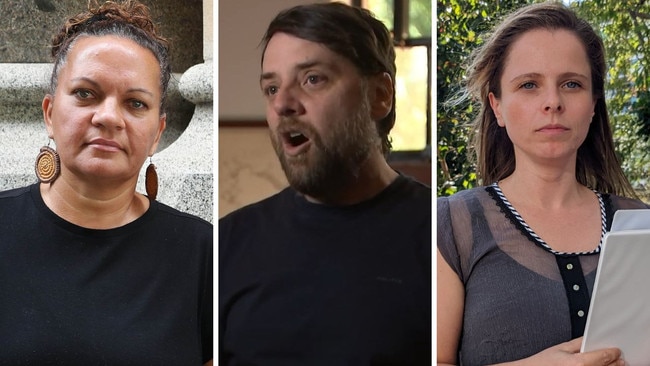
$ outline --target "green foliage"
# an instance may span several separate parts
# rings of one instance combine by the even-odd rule
[[[410,0],[407,7],[409,12],[408,17],[409,17],[408,38],[431,38],[431,0]],[[393,30],[394,23],[393,19],[394,15],[394,0],[375,1],[369,1],[365,6],[372,11],[374,15],[384,23],[388,29]]]
[[[607,99],[616,147],[625,173],[636,188],[645,189],[650,161],[650,71],[648,63],[650,59],[650,3],[639,1],[584,0],[570,2],[572,6],[580,16],[590,22],[603,38],[609,70],[606,81]],[[463,77],[460,67],[472,48],[480,42],[479,36],[493,25],[500,15],[531,1],[482,1],[440,0],[438,4],[438,20],[437,111],[438,165],[437,169],[438,195],[447,195],[476,185],[475,168],[469,164],[468,155],[467,125],[474,116],[470,106],[451,109],[442,105],[459,87]]]
[[[606,82],[607,100],[617,151],[621,159],[624,172],[635,188],[645,191],[650,158],[648,154],[650,130],[650,101],[648,88],[650,84],[649,73],[650,52],[648,36],[650,29],[650,5],[644,1],[626,1],[591,0],[576,2],[572,4],[580,16],[584,17],[601,33],[606,49],[606,54],[609,71]]]
[[[458,92],[464,76],[462,65],[473,48],[481,42],[479,36],[490,29],[501,14],[526,2],[513,0],[514,1],[439,0],[437,4],[437,137],[437,193],[441,196],[451,195],[459,190],[470,188],[476,185],[476,174],[468,155],[468,126],[475,112],[470,104],[453,107],[446,106],[445,102]]]

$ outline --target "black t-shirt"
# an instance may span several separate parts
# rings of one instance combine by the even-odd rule
[[[82,228],[60,218],[45,206],[37,185],[0,193],[0,365],[199,365],[212,358],[212,225],[202,219],[186,214],[154,201],[143,216],[120,228],[100,230]]]
[[[371,200],[353,206],[335,207],[310,203],[289,187],[270,198],[232,213],[219,221],[219,289],[220,365],[431,365],[431,189],[401,175],[393,184]]]

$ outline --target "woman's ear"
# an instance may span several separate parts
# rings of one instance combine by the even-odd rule
[[[501,106],[500,101],[491,91],[488,95],[490,105],[494,113],[495,117],[497,120],[497,124],[501,127],[505,127],[505,123],[502,122],[501,116],[501,112],[500,108]]]
[[[165,113],[161,115],[159,119],[159,123],[154,140],[149,152],[149,156],[151,156],[156,152],[158,144],[159,144],[162,134],[166,127],[166,113]]]
[[[52,114],[54,100],[54,96],[50,94],[46,94],[42,102],[42,107],[44,120],[49,139],[50,138],[53,138],[53,123],[51,118]]]
[[[380,120],[387,116],[393,107],[393,98],[394,92],[393,85],[393,81],[391,77],[388,73],[384,72],[370,78],[369,88],[371,115],[372,119],[376,121]]]

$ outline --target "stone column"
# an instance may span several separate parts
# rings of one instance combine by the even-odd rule
[[[187,127],[178,139],[154,157],[159,177],[159,195],[157,199],[181,210],[192,213],[209,221],[213,221],[213,125],[213,81],[212,38],[212,0],[203,0],[203,44],[204,62],[190,67],[180,78],[178,86],[181,96],[194,104],[194,113]],[[144,166],[139,185],[144,188]]]

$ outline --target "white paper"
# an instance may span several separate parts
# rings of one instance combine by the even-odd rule
[[[581,352],[610,347],[619,347],[628,366],[650,365],[650,230],[627,230],[610,232],[605,237],[601,253],[588,315]]]
[[[612,225],[609,231],[633,230],[650,229],[650,209],[630,209],[626,210],[617,210],[614,214]]]

